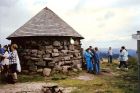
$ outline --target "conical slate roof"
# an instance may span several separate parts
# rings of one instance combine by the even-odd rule
[[[43,9],[37,14],[26,23],[18,29],[7,38],[8,39],[19,37],[23,37],[36,36],[63,36],[78,37],[82,39],[84,38],[78,33],[70,26],[59,17],[52,11],[46,7],[46,8]]]

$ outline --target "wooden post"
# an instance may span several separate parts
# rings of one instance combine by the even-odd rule
[[[138,85],[139,83],[138,87],[139,89],[138,90],[139,92],[137,93],[140,93],[140,40],[137,40],[137,51],[138,63],[138,83],[139,81]],[[137,31],[137,35],[140,35],[140,31]]]

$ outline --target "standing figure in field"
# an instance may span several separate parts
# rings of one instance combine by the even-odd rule
[[[7,79],[9,67],[9,57],[8,46],[6,45],[5,44],[4,49],[5,51],[3,55],[2,66],[3,64],[2,76],[4,81],[8,80]]]
[[[3,49],[0,43],[0,73],[3,69],[2,62],[1,61],[5,58],[3,57],[4,53],[4,47]]]
[[[15,50],[19,47],[15,44],[12,44],[11,47],[11,53],[9,58],[10,70],[12,75],[13,81],[14,84],[16,82],[18,78],[17,77],[17,69],[18,67],[17,66],[19,62],[17,61],[19,61],[18,56],[17,50]]]
[[[91,52],[90,54],[90,49],[89,48],[87,49],[86,50],[84,54],[85,60],[86,60],[87,72],[90,72],[90,74],[93,70],[92,57]]]
[[[126,62],[128,61],[128,53],[124,46],[122,46],[120,51],[119,58],[120,62],[119,67],[116,68],[119,69],[123,66],[124,66],[127,71],[128,69]]]
[[[94,62],[96,74],[99,74],[100,72],[100,64],[101,56],[99,51],[97,47],[95,47],[94,58]]]
[[[113,57],[112,49],[113,48],[109,47],[108,54],[108,63],[112,63],[112,55]]]
[[[91,58],[92,63],[93,67],[93,74],[95,69],[94,62],[94,48],[91,47],[93,46],[89,46],[89,51],[92,57]]]
[[[4,47],[3,49],[1,43],[0,46],[0,54],[3,55],[4,53]]]

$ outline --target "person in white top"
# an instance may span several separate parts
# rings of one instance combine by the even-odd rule
[[[113,48],[109,47],[108,54],[108,63],[112,63],[112,55],[113,57],[112,49]]]
[[[116,68],[119,69],[124,65],[125,69],[128,70],[127,64],[126,63],[128,60],[128,53],[124,46],[122,46],[120,52],[119,58],[120,62],[119,67]]]
[[[3,69],[2,74],[4,78],[5,79],[6,79],[8,75],[9,65],[9,59],[8,46],[6,44],[4,47],[4,51],[5,51],[3,55],[4,59],[3,57],[2,63]]]
[[[18,54],[16,49],[19,47],[15,44],[12,44],[11,47],[11,53],[9,58],[10,70],[12,74],[13,79],[13,83],[16,83],[17,79],[18,79],[17,75],[18,74],[16,73],[21,71],[21,67],[20,66]],[[19,68],[20,68],[20,69],[19,70]]]

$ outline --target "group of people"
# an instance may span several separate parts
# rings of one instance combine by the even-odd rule
[[[15,44],[9,45],[5,45],[2,49],[1,43],[0,46],[0,61],[1,75],[3,79],[3,80],[7,81],[10,75],[12,78],[11,82],[14,83],[16,82],[18,78],[17,77],[17,72],[20,72],[21,70],[18,54],[16,49],[19,47]],[[86,62],[86,68],[88,73],[92,73],[99,74],[100,72],[100,62],[102,59],[101,53],[99,51],[98,47],[92,48],[92,46],[88,46],[90,47],[86,49],[83,53],[84,58]],[[126,62],[128,61],[128,52],[124,46],[122,46],[120,50],[119,59],[120,63],[118,67],[116,68],[119,69],[123,66],[124,66],[127,71],[128,69]],[[113,54],[112,49],[113,48],[109,47],[108,54],[108,62],[111,63],[112,63]]]
[[[83,53],[84,58],[86,62],[86,66],[87,72],[98,74],[100,73],[100,61],[102,60],[102,56],[100,52],[99,51],[98,47],[92,48],[92,46],[88,46],[90,47],[86,49]],[[118,56],[119,62],[120,62],[118,67],[117,68],[117,69],[121,69],[122,66],[125,67],[125,70],[128,70],[127,64],[128,58],[128,52],[126,48],[124,47],[126,46],[122,46],[120,50],[119,57]],[[113,52],[111,47],[110,46],[107,53],[108,57],[108,63],[111,64],[112,64],[113,60],[112,62],[113,56]]]
[[[120,63],[118,67],[117,68],[117,69],[121,69],[122,66],[124,66],[127,71],[128,69],[127,65],[128,57],[128,52],[126,48],[124,47],[126,46],[122,46],[120,50],[119,56],[118,59]],[[112,63],[113,53],[112,49],[113,48],[109,47],[108,54],[108,63]]]
[[[1,74],[1,78],[2,80],[7,82],[14,83],[16,82],[18,78],[17,79],[17,74],[18,70],[19,72],[21,71],[21,67],[20,66],[18,54],[16,49],[19,47],[15,44],[9,45],[5,45],[3,48],[0,43],[0,62]]]
[[[89,48],[85,50],[84,54],[83,54],[86,62],[86,66],[87,72],[92,73],[99,74],[100,72],[100,65],[101,57],[100,53],[98,49],[98,47],[92,48],[92,46],[89,46]]]

